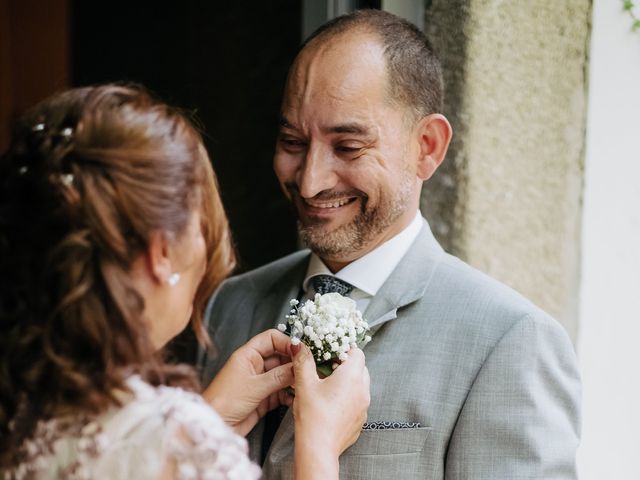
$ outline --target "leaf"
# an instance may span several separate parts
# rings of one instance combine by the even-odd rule
[[[632,29],[635,33],[635,31],[640,31],[640,19],[635,19],[632,25]]]
[[[331,365],[334,362],[330,361],[329,363],[318,364],[316,365],[317,369],[318,372],[321,377],[321,378],[325,378],[331,375],[333,372]]]
[[[632,0],[623,0],[623,9],[626,11],[630,11],[634,8],[634,4]]]

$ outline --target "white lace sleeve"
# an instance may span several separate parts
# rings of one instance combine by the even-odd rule
[[[261,477],[260,469],[248,459],[246,440],[233,432],[199,395],[178,388],[164,387],[153,387],[135,376],[127,380],[133,394],[123,395],[123,404],[89,421],[83,417],[72,416],[40,422],[33,438],[25,442],[23,446],[25,461],[6,472],[0,471],[0,478],[20,480],[24,479],[47,480],[62,478],[73,480],[106,479],[115,480],[149,480],[153,479],[190,480],[229,480],[233,479],[254,480]]]
[[[182,402],[168,413],[169,424],[176,425],[166,447],[167,462],[170,467],[169,472],[174,472],[167,477],[178,480],[257,479],[261,476],[260,468],[249,460],[246,440],[233,432],[201,398],[192,398],[190,402]]]
[[[117,413],[116,418],[108,420],[106,426],[111,438],[120,438],[120,442],[111,445],[94,472],[97,478],[196,480],[258,479],[261,475],[259,467],[249,461],[247,441],[233,432],[210,406],[198,395],[178,388],[164,387],[155,388],[134,379],[130,384],[137,397]]]

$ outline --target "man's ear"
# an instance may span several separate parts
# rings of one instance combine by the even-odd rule
[[[151,276],[156,283],[166,283],[172,273],[172,266],[170,256],[170,246],[166,235],[163,232],[158,231],[151,233],[146,255],[148,269]]]
[[[423,181],[429,179],[434,173],[444,159],[452,136],[452,127],[446,118],[441,114],[430,114],[420,120],[416,128],[420,150],[417,171],[418,177]]]

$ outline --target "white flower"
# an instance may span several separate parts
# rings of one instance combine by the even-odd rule
[[[316,294],[313,300],[308,300],[302,303],[294,299],[289,303],[293,308],[290,315],[286,315],[286,322],[291,327],[292,335],[292,344],[296,345],[303,341],[311,350],[314,358],[319,366],[332,367],[337,366],[336,360],[343,360],[348,358],[347,353],[351,348],[364,345],[365,339],[368,335],[368,325],[363,319],[354,301],[337,293],[329,293],[324,295]],[[280,326],[287,326],[280,324],[277,328],[285,332]]]
[[[278,324],[277,329],[282,332],[285,332],[286,330],[286,325],[284,324]]]
[[[289,303],[291,307],[292,306],[297,306],[299,303],[300,302],[296,299],[291,299]]]

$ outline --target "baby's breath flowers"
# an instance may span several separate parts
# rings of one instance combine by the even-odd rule
[[[287,324],[279,324],[278,329],[284,332],[288,331],[293,345],[303,343],[309,347],[314,357],[318,370],[326,376],[330,375],[333,369],[337,367],[337,360],[343,361],[347,359],[347,352],[353,347],[362,347],[370,341],[369,326],[363,318],[354,301],[337,293],[327,293],[323,295],[316,294],[314,300],[308,300],[301,305],[296,299],[291,299],[290,304],[292,308],[290,314],[286,316]]]

